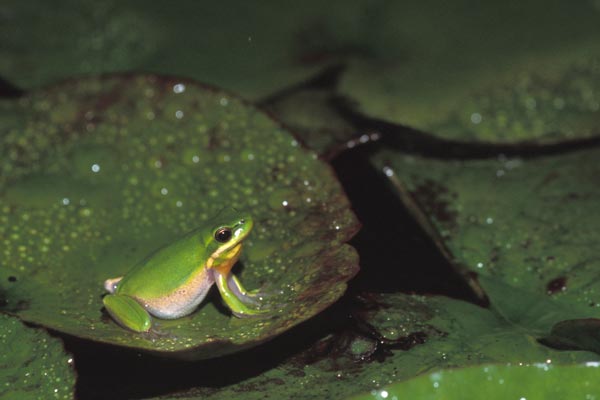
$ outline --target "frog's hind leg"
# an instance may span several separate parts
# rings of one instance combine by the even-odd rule
[[[125,295],[114,294],[110,294],[103,297],[103,302],[106,309],[116,322],[122,326],[135,332],[147,332],[150,330],[152,322],[151,317],[144,307],[133,298]]]

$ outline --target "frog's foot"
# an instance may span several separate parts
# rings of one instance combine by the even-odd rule
[[[231,274],[227,278],[227,286],[232,293],[241,301],[245,304],[251,306],[255,307],[259,307],[266,300],[274,294],[271,291],[267,290],[263,287],[257,289],[251,290],[245,290],[235,275]]]
[[[266,284],[259,288],[251,290],[248,291],[248,296],[258,300],[260,301],[265,300],[272,298],[278,294],[274,289],[273,291],[272,285]]]
[[[120,325],[135,332],[147,332],[151,329],[152,321],[150,315],[141,304],[131,297],[124,295],[109,294],[103,298],[103,302],[106,309],[115,321]]]
[[[233,315],[238,318],[263,318],[272,316],[274,313],[269,309],[252,309],[248,308],[243,310],[236,310],[230,309]]]
[[[289,305],[285,303],[270,301],[272,302],[261,302],[259,306],[250,308],[250,307],[240,310],[234,310],[232,307],[231,310],[232,314],[238,318],[269,318],[277,315],[281,315]]]
[[[172,333],[172,332],[167,330],[163,330],[159,325],[158,327],[155,319],[151,329],[147,332],[142,333],[143,337],[152,341],[160,339],[177,339],[177,336]]]
[[[259,298],[251,296],[248,293],[234,276],[230,274],[227,275],[216,272],[215,275],[215,280],[222,299],[233,314],[235,316],[241,318],[261,316],[264,316],[271,313],[267,310],[260,308],[261,302]]]

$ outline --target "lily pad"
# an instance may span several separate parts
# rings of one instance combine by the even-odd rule
[[[538,331],[539,335],[549,334],[554,324],[571,319],[600,318],[600,260],[595,250],[600,240],[598,205],[600,201],[600,188],[597,184],[599,149],[590,149],[560,155],[525,159],[500,157],[496,159],[463,161],[439,160],[384,151],[374,157],[374,161],[385,173],[398,190],[399,194],[412,209],[452,262],[477,274],[479,282],[497,310],[515,323]],[[598,349],[592,345],[584,348]]]
[[[330,90],[314,88],[306,88],[269,101],[264,106],[297,135],[307,146],[316,151],[325,159],[330,159],[343,150],[378,139],[379,135],[375,133],[363,134],[340,114],[335,106],[336,98]]]
[[[419,400],[480,398],[504,400],[509,398],[533,400],[556,399],[594,399],[600,391],[600,384],[598,380],[598,370],[600,363],[592,362],[580,365],[562,366],[550,366],[546,364],[520,365],[490,365],[459,369],[439,371],[423,375],[411,380],[389,386],[355,398],[357,400],[414,398]]]
[[[15,318],[0,314],[0,345],[2,349],[0,353],[0,397],[5,400],[14,399],[36,398],[53,399],[72,399],[74,394],[75,376],[72,367],[73,360],[64,350],[59,339],[53,338],[42,330],[27,327]]]
[[[133,0],[105,2],[62,0],[48,5],[11,0],[0,5],[0,75],[22,88],[32,88],[74,75],[132,70],[141,70],[189,77],[230,89],[253,99],[263,99],[306,80],[328,67],[343,64],[347,66],[338,93],[355,100],[363,114],[398,124],[406,125],[450,139],[498,142],[531,141],[552,142],[595,135],[600,106],[598,61],[600,33],[597,3],[581,2],[569,6],[567,19],[564,4],[533,0],[474,5],[467,1],[440,4],[434,1],[422,1],[417,3],[352,1],[332,2],[307,1],[299,8],[282,4],[248,4],[232,1],[207,4],[182,0],[176,5]]]
[[[185,392],[160,398],[197,399],[225,399],[241,397],[248,400],[261,399],[268,395],[280,398],[310,399],[315,398],[344,398],[364,392],[379,392],[393,383],[411,379],[425,372],[493,363],[519,365],[535,363],[550,368],[554,365],[571,365],[598,360],[598,355],[588,352],[558,351],[537,343],[531,333],[492,311],[463,301],[442,297],[433,297],[399,294],[371,295],[363,310],[354,315],[355,324],[346,330],[324,338],[308,349],[292,357],[277,367],[239,383],[216,389],[212,387],[211,382],[199,380],[199,386]],[[576,383],[583,384],[585,380],[574,379]]]
[[[358,223],[331,169],[264,113],[228,93],[188,81],[149,75],[77,79],[32,93],[20,99],[0,102],[3,125],[0,144],[1,252],[0,288],[3,298],[1,309],[26,320],[83,338],[190,358],[210,358],[252,346],[275,336],[318,313],[340,297],[346,288],[345,282],[358,271],[356,251],[345,243],[358,230]],[[191,316],[175,320],[155,320],[158,336],[143,336],[122,329],[102,312],[103,280],[124,274],[133,264],[173,238],[199,226],[227,205],[247,212],[255,218],[255,228],[247,240],[241,259],[242,271],[235,271],[248,289],[262,287],[271,294],[272,318],[235,319],[222,310],[217,296],[206,302]]]
[[[579,2],[566,8],[563,3],[532,0],[523,2],[514,0],[490,4],[465,1],[440,4],[436,1],[404,2],[380,2],[372,7],[370,28],[376,31],[367,37],[372,41],[364,46],[372,51],[357,55],[350,61],[340,84],[340,93],[351,98],[365,115],[422,130],[446,139],[500,143],[531,141],[546,143],[598,135],[598,122],[600,118],[600,70],[598,66],[600,31],[598,4],[593,2]]]
[[[335,61],[321,51],[321,38],[313,35],[323,21],[344,20],[337,10],[341,2],[325,3],[313,0],[304,2],[301,7],[291,7],[282,3],[248,3],[236,1],[201,3],[194,1],[179,1],[175,4],[134,0],[112,0],[100,2],[87,0],[59,0],[51,4],[10,0],[0,6],[0,75],[23,88],[34,88],[76,75],[129,71],[146,71],[188,77],[229,89],[254,99],[266,96],[282,88],[303,81]]]

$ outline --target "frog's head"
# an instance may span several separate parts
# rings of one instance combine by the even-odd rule
[[[232,208],[222,209],[209,226],[213,226],[212,227],[206,238],[207,242],[206,247],[209,255],[209,259],[207,263],[207,268],[223,266],[226,265],[230,268],[240,255],[243,242],[253,228],[253,219],[249,216],[241,213]]]

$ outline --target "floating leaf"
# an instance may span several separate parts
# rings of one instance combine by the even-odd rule
[[[380,390],[374,390],[369,394],[355,397],[356,400],[415,398],[425,400],[443,399],[447,400],[484,397],[491,400],[503,400],[508,398],[534,400],[555,399],[593,399],[600,391],[600,384],[597,379],[599,363],[594,362],[581,365],[559,366],[550,366],[546,364],[520,365],[489,365],[459,369],[439,371],[423,375],[408,381],[387,386]]]
[[[546,143],[598,135],[598,122],[600,118],[600,69],[598,65],[600,32],[597,3],[581,2],[565,8],[563,3],[534,0],[525,2],[512,0],[493,4],[463,1],[441,4],[435,1],[405,2],[380,2],[372,7],[370,28],[375,31],[368,37],[373,41],[365,45],[369,51],[351,61],[340,83],[340,92],[354,100],[364,114],[398,124],[410,126],[448,139],[502,143],[533,141]]]
[[[74,80],[33,93],[16,101],[0,102],[0,114],[12,116],[2,130],[0,148],[1,238],[0,285],[4,298],[3,309],[29,321],[84,338],[194,358],[213,357],[260,343],[315,315],[340,297],[346,288],[345,282],[357,272],[357,253],[345,243],[359,227],[333,171],[269,117],[230,94],[186,81],[148,75],[144,76],[117,76]],[[220,309],[217,296],[188,317],[169,321],[155,319],[158,337],[135,334],[121,328],[101,312],[104,279],[122,275],[136,262],[179,235],[197,227],[227,205],[246,211],[255,218],[255,226],[242,253],[241,279],[249,289],[261,287],[272,293],[273,317],[264,319],[236,319]]]
[[[51,337],[43,330],[26,327],[15,318],[4,315],[0,315],[0,375],[0,397],[5,400],[30,398],[43,399],[72,399],[74,392],[75,378],[72,368],[72,358],[65,353],[60,340]]]
[[[176,5],[158,2],[150,4],[136,0],[102,2],[63,0],[47,5],[10,0],[0,7],[2,45],[0,49],[0,75],[24,88],[35,87],[74,75],[132,70],[141,70],[189,77],[230,89],[254,99],[264,98],[307,79],[330,65],[348,65],[339,92],[355,101],[366,115],[427,131],[451,139],[499,142],[529,141],[552,142],[595,135],[600,107],[598,62],[600,33],[597,4],[583,1],[568,7],[569,18],[565,18],[565,6],[559,2],[517,1],[474,5],[468,1],[440,4],[434,1],[407,2],[369,2],[362,0],[339,2],[304,1],[302,8],[282,4],[250,4],[228,1],[207,5],[192,1],[180,1]]]
[[[490,310],[465,302],[444,297],[415,296],[400,294],[372,296],[377,306],[371,304],[355,316],[359,321],[352,330],[327,337],[278,366],[255,377],[215,390],[208,379],[198,381],[208,387],[198,387],[172,397],[167,395],[161,398],[196,399],[224,399],[243,396],[247,400],[261,399],[267,395],[283,398],[305,399],[318,398],[345,398],[363,392],[378,391],[395,382],[410,379],[427,371],[493,363],[529,364],[538,363],[546,365],[581,363],[598,359],[595,354],[584,352],[557,351],[537,343],[528,331],[524,330]]]
[[[569,319],[600,318],[600,260],[596,253],[596,243],[600,243],[600,215],[597,211],[600,198],[600,188],[597,184],[599,150],[586,150],[561,155],[526,159],[501,157],[489,160],[454,161],[431,159],[384,151],[374,157],[374,162],[383,169],[407,204],[418,204],[421,223],[432,226],[435,231],[432,235],[448,253],[446,257],[476,273],[493,306],[508,319],[521,326],[536,330],[540,336],[548,334],[555,323]],[[592,350],[598,346],[583,346]]]
[[[360,135],[358,130],[340,115],[335,105],[335,99],[331,91],[322,89],[314,89],[308,88],[275,99],[265,104],[266,108],[302,139],[305,144],[319,153],[322,157],[329,159],[339,152],[350,147],[377,139],[379,135],[364,133]]]
[[[236,91],[249,98],[257,98],[268,95],[284,87],[303,81],[335,61],[323,53],[320,45],[323,38],[313,35],[323,21],[343,20],[338,12],[338,2],[306,1],[300,8],[281,3],[259,3],[253,4],[236,1],[201,3],[194,1],[179,1],[175,4],[134,0],[111,0],[100,2],[85,0],[62,0],[51,3],[27,3],[16,0],[8,0],[0,4],[0,75],[23,88],[37,87],[76,75],[128,71],[146,71],[188,77]]]

